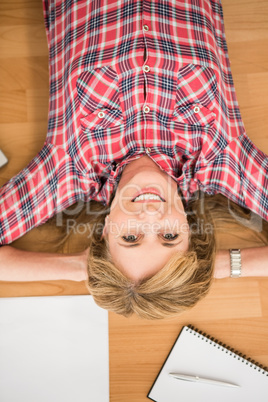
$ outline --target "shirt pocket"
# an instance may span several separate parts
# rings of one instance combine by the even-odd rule
[[[188,64],[180,69],[178,73],[176,95],[174,109],[171,120],[175,123],[174,128],[185,129],[185,125],[192,126],[193,129],[198,128],[200,129],[212,127],[216,116],[214,108],[215,108],[217,92],[217,80],[215,72],[209,67],[205,65],[200,65]]]
[[[178,73],[175,107],[178,107],[190,104],[199,104],[211,110],[214,108],[217,94],[218,91],[217,86],[217,78],[215,73],[213,69],[207,66],[199,65],[189,64],[180,69]]]
[[[216,126],[215,122],[217,118],[217,109],[218,87],[217,77],[215,71],[206,65],[201,65],[189,64],[184,66],[178,71],[176,92],[174,106],[169,120],[168,121],[170,131],[174,136],[175,143],[180,152],[184,154],[188,159],[194,159],[198,160],[205,155],[209,158],[213,158],[218,151],[217,147],[214,147],[213,139],[217,134]],[[197,162],[196,167],[199,167]]]
[[[115,71],[109,66],[105,66],[92,70],[82,72],[77,79],[76,85],[80,106],[81,116],[80,121],[83,129],[91,129],[106,128],[122,124],[123,116],[120,102],[118,81],[118,77]]]
[[[103,108],[95,111],[85,116],[80,119],[81,126],[83,130],[87,130],[87,129],[92,131],[92,129],[96,130],[100,128],[107,129],[105,128],[112,127],[121,126],[123,123],[123,118],[121,110],[117,109],[111,109]]]
[[[205,127],[212,126],[215,119],[215,114],[211,110],[199,103],[194,103],[192,104],[188,104],[181,106],[175,108],[172,118],[172,121],[186,125]]]

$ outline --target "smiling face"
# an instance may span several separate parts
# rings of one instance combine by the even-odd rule
[[[149,157],[145,156],[130,163],[124,170],[111,206],[111,211],[105,222],[104,234],[108,242],[111,255],[114,262],[125,275],[136,282],[142,279],[151,277],[163,267],[174,253],[183,253],[187,251],[189,244],[189,229],[183,205],[177,191],[177,183],[160,169]]]

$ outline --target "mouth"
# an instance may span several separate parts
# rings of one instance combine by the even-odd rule
[[[134,202],[166,202],[166,200],[162,197],[160,195],[157,190],[151,189],[146,189],[141,191],[137,194],[135,196],[131,201]]]

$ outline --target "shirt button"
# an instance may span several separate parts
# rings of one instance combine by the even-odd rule
[[[200,108],[197,106],[195,106],[194,109],[194,113],[199,113],[200,112]]]
[[[104,112],[99,112],[98,115],[98,117],[102,119],[102,117],[103,119],[105,115]]]
[[[143,25],[143,29],[144,31],[148,31],[149,29],[148,25]]]
[[[145,72],[149,72],[150,71],[150,67],[148,65],[144,65],[143,68],[144,73]]]
[[[149,113],[150,112],[150,108],[147,106],[146,105],[143,109],[144,113]]]
[[[146,153],[149,154],[151,153],[151,148],[146,148]]]

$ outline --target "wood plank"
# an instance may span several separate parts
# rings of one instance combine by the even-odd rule
[[[21,57],[46,56],[48,53],[45,30],[41,24],[34,25],[20,25],[4,26],[0,26],[0,45],[1,47],[0,58]]]
[[[6,181],[12,177],[25,167],[40,150],[44,143],[46,137],[47,125],[47,120],[44,121],[24,122],[0,124],[0,131],[1,135],[0,142],[0,147],[9,160],[9,163],[2,168],[0,174],[0,185],[3,185]],[[25,111],[26,116],[25,119],[27,119],[27,111]]]
[[[48,100],[49,93],[48,88],[44,89],[28,89],[26,92],[27,114],[27,121],[30,122],[35,122],[48,120],[48,109],[49,105]]]
[[[27,113],[26,96],[26,92],[22,90],[17,90],[13,91],[2,91],[1,95],[0,106],[1,113],[0,114],[0,124],[3,123],[13,122],[14,123],[23,122],[27,122]]]
[[[21,25],[23,24],[28,25],[36,24],[38,23],[43,24],[43,15],[42,8],[40,5],[41,1],[31,0],[1,0],[0,5],[0,26],[4,26]]]
[[[0,67],[0,91],[26,90],[31,88],[38,89],[47,89],[47,91],[49,87],[48,64],[48,59],[47,54],[46,56],[26,57],[15,57],[5,58],[1,60]]]

